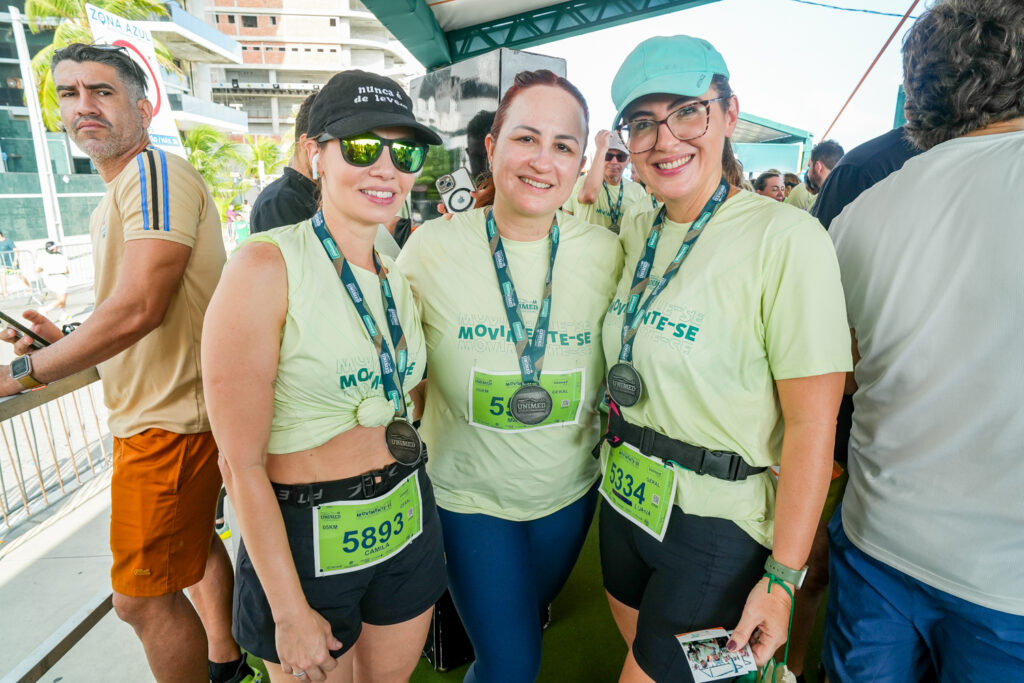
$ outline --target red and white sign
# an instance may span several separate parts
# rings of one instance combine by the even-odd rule
[[[186,158],[186,152],[179,135],[161,77],[152,37],[149,31],[137,23],[118,16],[90,4],[85,4],[89,24],[95,43],[123,46],[130,56],[139,63],[147,78],[147,97],[153,105],[153,118],[149,128],[150,140],[154,145]]]

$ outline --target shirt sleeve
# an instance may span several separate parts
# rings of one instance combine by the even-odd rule
[[[828,231],[832,222],[843,210],[850,203],[872,184],[863,172],[859,166],[849,165],[837,165],[827,178],[810,212]]]
[[[828,234],[813,221],[807,219],[769,235],[763,272],[762,307],[766,352],[774,379],[786,379],[849,371],[853,369],[844,298],[836,254]]]
[[[191,247],[195,244],[199,225],[207,208],[208,193],[203,180],[191,167],[176,163],[177,158],[168,157],[163,150],[151,148],[139,153],[121,174],[114,189],[115,200],[123,227],[125,241],[146,238],[164,239]]]

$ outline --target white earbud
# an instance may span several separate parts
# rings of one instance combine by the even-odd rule
[[[318,168],[318,163],[320,154],[318,152],[313,155],[311,162],[312,170],[312,180],[318,180],[320,176]]]

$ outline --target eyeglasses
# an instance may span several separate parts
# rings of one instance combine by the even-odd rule
[[[389,147],[391,160],[397,170],[406,173],[417,173],[424,164],[428,145],[411,140],[388,139],[369,133],[359,135],[339,139],[343,158],[351,165],[363,167],[372,165],[377,161],[385,147]],[[320,143],[338,138],[326,133],[316,138]]]
[[[730,98],[723,96],[714,99],[693,101],[669,113],[667,117],[661,120],[647,119],[634,119],[617,127],[630,152],[636,154],[648,151],[656,145],[661,124],[667,124],[670,133],[678,140],[685,141],[701,137],[707,132],[710,122],[710,111],[709,104]]]
[[[605,156],[605,161],[610,162],[615,161],[621,163],[625,163],[629,160],[629,155],[625,153],[621,152],[607,152]]]

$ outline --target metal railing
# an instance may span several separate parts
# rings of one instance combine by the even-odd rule
[[[6,278],[7,291],[11,295],[22,293],[28,293],[42,297],[46,289],[44,278],[45,273],[36,270],[45,263],[44,257],[45,249],[18,249],[14,250],[17,272],[7,267],[7,272],[0,275]],[[91,243],[78,242],[63,245],[62,252],[66,258],[69,270],[67,277],[67,287],[73,287],[92,284],[94,279],[94,266]],[[25,292],[22,277],[28,281],[31,292]],[[0,269],[5,269],[4,262],[0,259]]]
[[[110,468],[111,457],[106,426],[106,412],[100,400],[93,395],[92,384],[100,378],[95,369],[90,369],[32,391],[0,400],[0,448],[4,454],[0,461],[0,512],[5,526],[0,532],[0,541],[21,522],[69,494],[94,476]]]
[[[19,524],[77,490],[84,483],[112,466],[111,450],[107,442],[106,411],[93,394],[93,384],[100,378],[95,367],[25,393],[0,399],[0,440],[4,454],[0,467],[0,511],[6,528],[0,532],[0,540],[17,528]],[[109,588],[100,592],[1,679],[0,683],[36,683],[112,609],[112,594]]]

